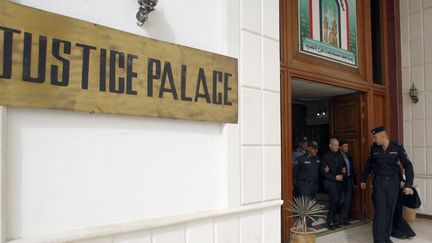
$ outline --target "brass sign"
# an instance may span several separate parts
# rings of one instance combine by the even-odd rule
[[[9,106],[51,108],[88,112],[117,114],[236,123],[238,119],[238,79],[237,60],[229,57],[147,38],[67,17],[24,6],[4,0],[0,0],[0,105]]]

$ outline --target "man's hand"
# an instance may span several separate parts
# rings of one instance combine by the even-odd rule
[[[324,168],[324,172],[327,173],[328,173],[330,169],[328,165]]]
[[[406,182],[402,181],[400,183],[400,188],[404,188],[405,187],[405,183]]]
[[[405,187],[404,190],[405,195],[413,195],[414,193],[414,192],[411,188]]]
[[[365,190],[366,188],[366,183],[365,182],[361,182],[361,184],[360,185],[362,190]]]
[[[341,175],[337,175],[336,178],[337,181],[342,181],[343,180],[343,176]]]

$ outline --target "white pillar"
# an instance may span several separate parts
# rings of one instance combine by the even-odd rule
[[[3,106],[0,106],[0,191],[0,228],[1,226],[0,235],[0,242],[6,242],[6,211],[5,207],[6,183],[6,134],[7,133],[6,126],[6,122],[7,108]]]

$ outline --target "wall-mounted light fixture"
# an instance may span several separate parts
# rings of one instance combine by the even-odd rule
[[[149,13],[155,10],[155,6],[157,5],[158,1],[159,0],[138,0],[138,2],[140,5],[140,6],[136,15],[137,23],[138,26],[142,26],[148,18]]]
[[[326,109],[322,107],[320,107],[317,112],[316,115],[317,118],[325,118],[327,114],[326,111]]]
[[[418,96],[418,91],[413,82],[412,86],[409,91],[409,94],[413,102],[414,103],[418,103],[419,99]]]

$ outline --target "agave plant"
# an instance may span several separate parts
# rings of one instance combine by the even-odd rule
[[[290,217],[295,218],[295,222],[294,226],[302,231],[306,233],[308,229],[307,224],[307,220],[309,219],[316,223],[319,218],[326,217],[325,213],[328,211],[324,210],[325,206],[317,203],[315,199],[310,199],[307,197],[302,196],[294,198],[294,202],[290,202],[290,208],[287,210],[293,213]]]

